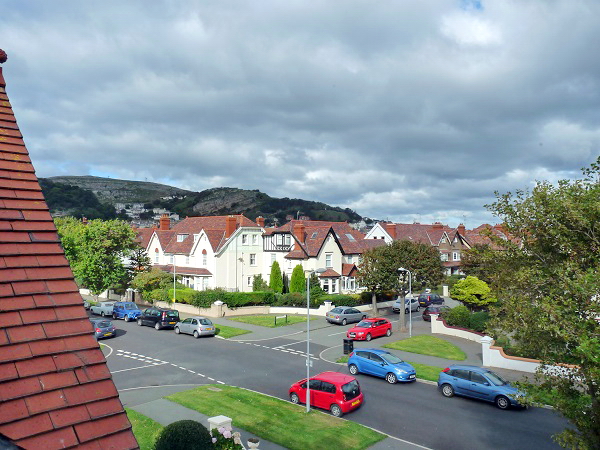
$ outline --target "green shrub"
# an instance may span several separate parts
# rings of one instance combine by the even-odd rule
[[[215,301],[219,300],[226,304],[231,308],[246,306],[261,305],[272,305],[275,301],[275,295],[272,291],[242,292],[228,292],[222,289],[219,288],[202,291],[193,291],[189,303],[200,308],[209,308]]]
[[[397,293],[390,291],[385,292],[381,293],[380,292],[376,293],[376,302],[385,302],[390,301],[394,299]],[[360,293],[360,305],[368,304],[372,304],[372,292],[368,291],[364,291]]]
[[[225,298],[227,292],[223,289],[218,288],[214,289],[209,289],[202,291],[195,291],[190,300],[192,305],[202,308],[209,308],[215,301],[220,300],[226,303]]]
[[[213,449],[212,437],[208,429],[198,422],[191,420],[180,420],[167,425],[161,432],[154,445],[154,450],[194,450]]]
[[[169,302],[170,300],[169,294],[167,292],[164,288],[160,288],[149,291],[148,298],[145,297],[143,298],[151,303],[155,303],[153,302],[158,301]]]
[[[449,325],[464,328],[470,328],[470,320],[471,314],[467,307],[463,305],[459,305],[444,313],[444,318]]]
[[[278,294],[274,306],[279,306],[302,307],[306,307],[306,294],[295,292],[288,293],[279,295]],[[311,295],[311,305],[314,300]]]
[[[490,317],[488,312],[483,311],[473,313],[470,317],[469,324],[469,329],[479,332],[484,332],[486,328],[486,325]]]

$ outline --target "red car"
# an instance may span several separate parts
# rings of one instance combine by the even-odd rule
[[[364,399],[358,381],[352,376],[342,373],[327,371],[310,378],[310,402],[311,406],[329,410],[333,416],[339,417],[346,413],[352,411],[362,405]],[[302,379],[292,385],[289,390],[289,395],[291,403],[306,403],[306,379]]]
[[[354,327],[347,331],[347,338],[355,340],[364,340],[369,341],[373,338],[381,336],[390,336],[392,333],[392,326],[391,322],[384,318],[369,318],[361,321]]]

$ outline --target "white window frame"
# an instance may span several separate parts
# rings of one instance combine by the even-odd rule
[[[185,257],[185,264],[188,265],[190,264],[190,257],[191,256],[187,255]]]
[[[242,234],[241,237],[241,241],[242,245],[248,245],[248,235],[246,234]]]
[[[333,253],[326,253],[325,256],[325,267],[328,268],[332,268],[333,266]]]
[[[270,265],[271,267],[276,260],[276,253],[271,253],[271,263]]]
[[[254,234],[252,236],[252,245],[256,245],[258,242],[258,235]]]
[[[250,254],[249,255],[249,260],[250,266],[256,266],[256,254],[252,253]]]
[[[174,264],[174,256],[172,253],[169,258],[170,264]]]
[[[455,251],[454,253],[453,251],[453,260],[456,261],[460,261],[460,252]]]

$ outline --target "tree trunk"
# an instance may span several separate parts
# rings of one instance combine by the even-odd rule
[[[377,300],[375,291],[372,291],[372,309],[374,318],[376,315],[377,317],[378,312],[377,305]]]

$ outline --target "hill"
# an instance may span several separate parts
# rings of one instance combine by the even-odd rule
[[[285,223],[289,216],[296,217],[305,216],[315,220],[359,222],[362,217],[349,208],[333,207],[323,203],[300,199],[274,198],[257,190],[247,190],[225,187],[208,189],[200,192],[194,192],[156,183],[87,176],[59,176],[40,180],[51,211],[72,211],[82,207],[80,198],[86,198],[85,204],[95,208],[113,207],[118,203],[143,203],[147,209],[162,208],[178,213],[181,217],[192,216],[242,214],[251,219],[261,216],[265,218],[268,225]],[[103,217],[97,214],[91,214],[88,209],[87,218]],[[86,191],[98,199],[98,203],[91,201]],[[73,187],[79,190],[73,192]],[[61,199],[58,204],[55,199]]]

